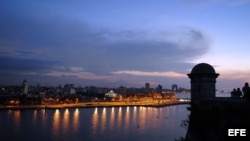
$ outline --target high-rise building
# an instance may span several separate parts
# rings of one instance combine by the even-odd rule
[[[159,84],[157,87],[157,91],[158,93],[162,93],[162,85]]]
[[[22,85],[23,89],[23,94],[28,94],[28,87],[27,80],[24,80]]]
[[[172,91],[177,91],[178,89],[178,85],[177,84],[173,84],[172,87]]]
[[[145,83],[145,87],[147,90],[150,89],[150,83]]]

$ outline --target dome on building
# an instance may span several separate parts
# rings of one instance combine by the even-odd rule
[[[199,63],[201,64],[196,64],[198,65],[194,66],[191,72],[191,74],[215,74],[216,73],[213,67],[210,65],[206,63]]]

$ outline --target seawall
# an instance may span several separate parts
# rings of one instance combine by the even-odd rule
[[[189,102],[182,101],[184,102],[178,101],[167,101],[165,102],[160,103],[156,102],[151,103],[135,102],[87,102],[71,104],[55,104],[31,105],[0,105],[0,109],[4,110],[5,109],[10,109],[14,110],[23,109],[52,109],[69,108],[84,108],[103,107],[119,107],[132,106],[136,106],[155,107],[159,107],[175,105],[184,104],[189,104]]]

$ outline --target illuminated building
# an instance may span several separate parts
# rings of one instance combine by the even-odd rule
[[[107,93],[105,93],[105,97],[113,98],[117,97],[117,93],[116,93],[112,90],[111,90]]]

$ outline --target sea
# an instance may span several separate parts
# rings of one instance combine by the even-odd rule
[[[173,141],[178,140],[186,135],[188,125],[184,124],[188,119],[190,112],[186,109],[191,105],[187,104],[176,105],[161,107],[145,107],[141,106],[119,107],[106,107],[84,108],[74,108],[52,109],[33,109],[11,110],[0,110],[0,141],[109,141],[113,140],[118,141]],[[190,94],[176,94],[177,97],[182,98],[190,98]],[[229,94],[217,94],[218,97],[229,97]]]

